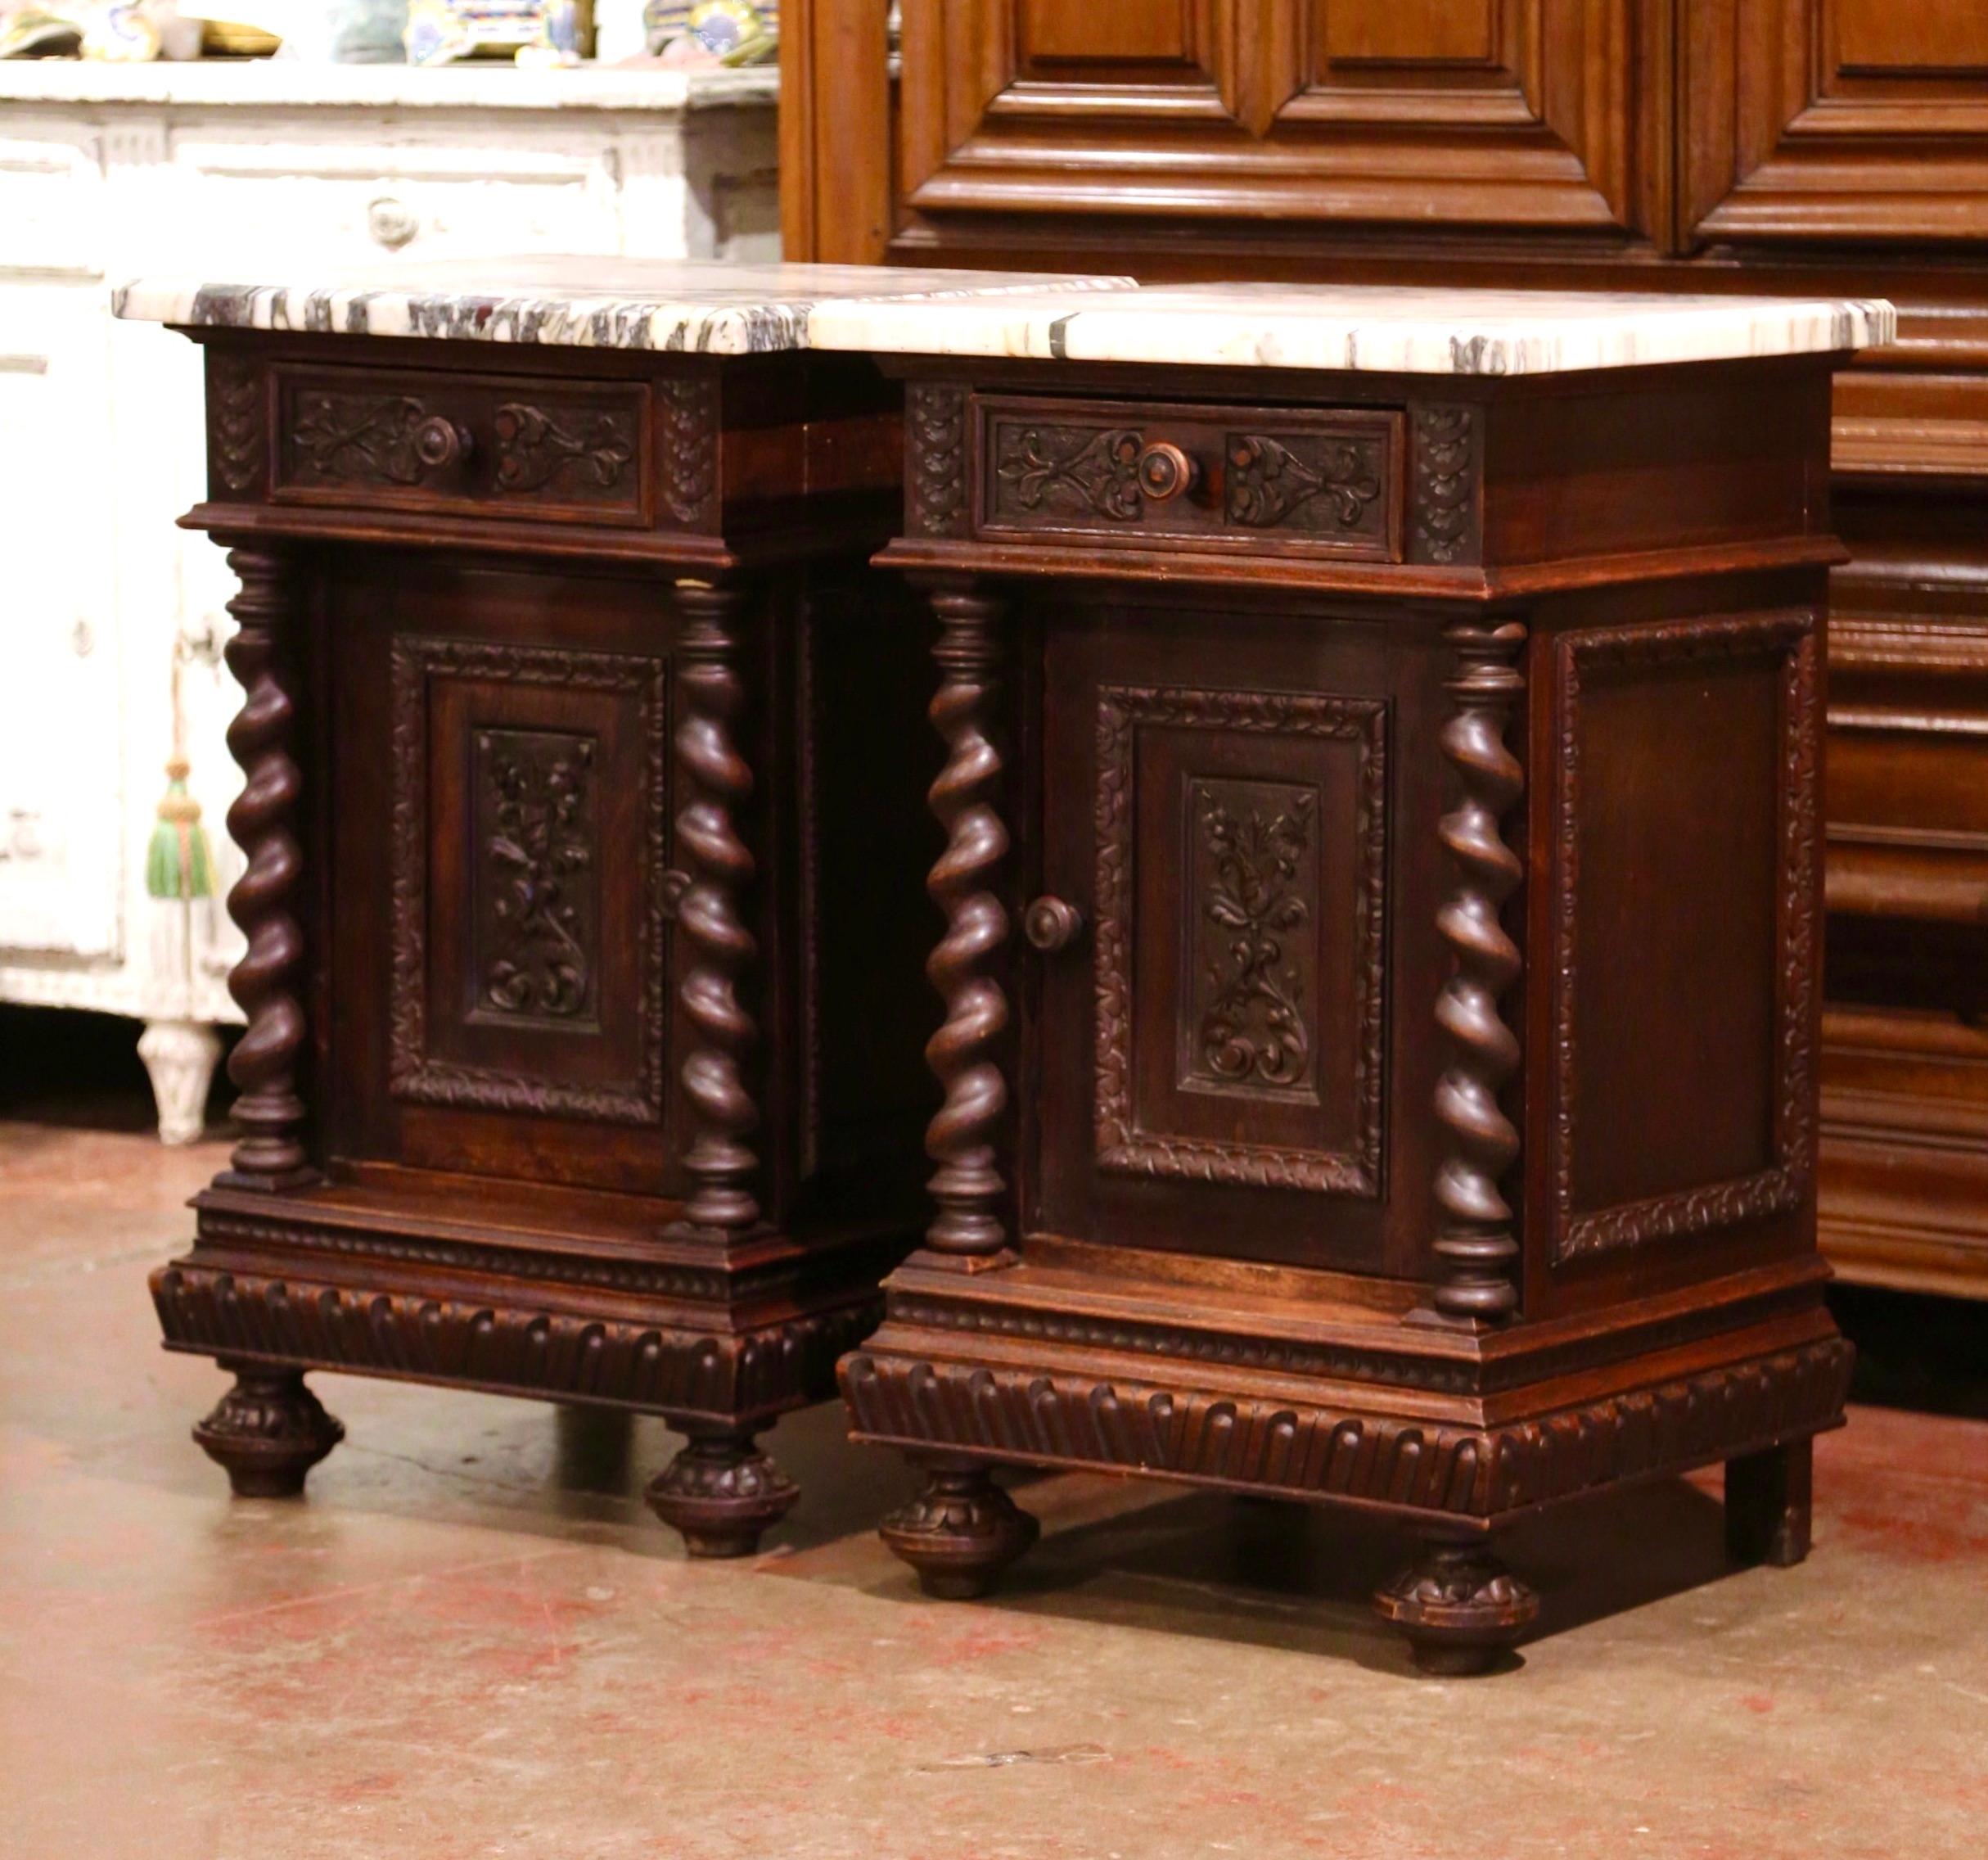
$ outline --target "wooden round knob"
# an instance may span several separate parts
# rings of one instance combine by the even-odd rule
[[[469,432],[444,416],[434,416],[424,421],[416,430],[413,440],[415,452],[424,466],[435,470],[451,466],[467,457],[472,448],[472,438]]]
[[[1073,943],[1084,928],[1083,914],[1075,907],[1057,897],[1046,896],[1032,902],[1024,913],[1023,930],[1029,942],[1036,949],[1048,954],[1058,951]]]
[[[1137,474],[1141,491],[1150,499],[1161,503],[1180,496],[1192,490],[1200,477],[1199,464],[1180,447],[1167,441],[1155,441],[1146,445],[1138,457]]]

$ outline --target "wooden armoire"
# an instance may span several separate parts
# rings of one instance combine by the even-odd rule
[[[1112,270],[1149,281],[1231,278],[1887,296],[1900,306],[1900,339],[1838,377],[1834,405],[1834,523],[1855,555],[1832,589],[1827,779],[1828,944],[1820,1193],[1823,1244],[1846,1279],[1988,1297],[1988,11],[1977,0],[904,0],[895,46],[886,0],[786,0],[782,128],[786,251],[791,259]]]

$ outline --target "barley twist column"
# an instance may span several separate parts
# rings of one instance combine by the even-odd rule
[[[738,619],[747,597],[738,589],[685,580],[675,591],[681,624],[675,652],[686,711],[674,739],[678,770],[688,795],[675,826],[693,880],[678,906],[678,920],[695,954],[679,997],[696,1037],[680,1072],[692,1110],[694,1135],[684,1163],[694,1185],[685,1215],[692,1226],[720,1233],[743,1233],[756,1226],[761,1215],[754,1186],[759,1161],[747,1140],[759,1126],[759,1108],[743,1078],[759,1040],[756,1023],[738,1000],[741,983],[755,965],[758,946],[742,914],[740,899],[757,876],[755,860],[739,833],[737,816],[753,795],[754,777],[735,740],[746,693],[738,668]]]
[[[1009,1097],[1000,1057],[1009,1018],[1008,1000],[999,979],[1010,914],[999,892],[1010,838],[998,809],[1003,788],[1003,761],[987,731],[999,686],[1003,603],[968,586],[941,585],[930,596],[942,630],[934,652],[942,677],[929,715],[947,747],[947,761],[929,792],[931,807],[948,834],[946,847],[929,876],[928,891],[945,916],[946,932],[928,961],[927,973],[945,1004],[944,1022],[926,1047],[928,1062],[944,1088],[944,1103],[927,1128],[926,1150],[938,1167],[929,1184],[938,1209],[926,1236],[931,1251],[971,1261],[993,1257],[1006,1247],[1005,1184],[998,1158]]]
[[[245,691],[244,703],[226,733],[229,749],[246,774],[246,787],[227,815],[228,830],[245,856],[246,868],[228,897],[228,913],[246,936],[248,948],[229,976],[229,991],[245,1014],[246,1027],[228,1059],[228,1076],[240,1091],[232,1114],[242,1133],[223,1181],[271,1190],[295,1185],[313,1177],[300,1133],[306,1109],[298,1090],[298,1072],[308,1030],[301,999],[306,939],[300,917],[304,860],[298,835],[304,774],[295,756],[300,689],[283,639],[292,619],[284,558],[276,551],[242,547],[232,549],[227,560],[242,585],[228,607],[238,625],[225,651],[226,663]]]
[[[1499,1092],[1520,1063],[1520,1042],[1501,1014],[1499,1002],[1520,973],[1522,955],[1500,920],[1504,906],[1523,880],[1522,863],[1502,836],[1502,823],[1523,793],[1525,771],[1503,739],[1526,683],[1517,662],[1527,634],[1521,622],[1454,624],[1445,633],[1459,664],[1446,686],[1454,708],[1439,738],[1442,752],[1461,779],[1459,804],[1440,821],[1440,836],[1457,869],[1457,885],[1438,914],[1438,929],[1454,955],[1454,970],[1437,1002],[1436,1019],[1452,1045],[1452,1058],[1438,1085],[1435,1108],[1448,1140],[1434,1187],[1442,1223],[1434,1245],[1439,1276],[1432,1299],[1436,1312],[1452,1319],[1495,1323],[1511,1316],[1518,1303],[1513,1272],[1519,1257],[1512,1211],[1499,1186],[1517,1157],[1521,1135],[1500,1106]]]

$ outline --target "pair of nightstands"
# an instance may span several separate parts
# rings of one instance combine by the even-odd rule
[[[241,798],[240,1144],[198,1208],[196,1244],[153,1280],[169,1345],[214,1356],[237,1379],[196,1435],[244,1492],[292,1492],[340,1436],[303,1375],[337,1368],[662,1413],[690,1439],[648,1496],[697,1554],[744,1554],[796,1496],[755,1436],[841,1379],[858,1435],[917,1456],[926,1488],[883,1531],[935,1594],[976,1594],[1035,1532],[989,1473],[1001,1463],[1108,1468],[1399,1516],[1422,1549],[1377,1604],[1434,1668],[1481,1667],[1537,1608],[1488,1547],[1500,1526],[1576,1494],[1723,1460],[1735,1554],[1788,1563],[1806,1551],[1810,1439],[1841,1419],[1850,1355],[1824,1311],[1814,1237],[1819,751],[1830,367],[1888,326],[1886,306],[1119,287],[953,275],[539,261],[458,265],[416,287],[133,287],[121,310],[186,326],[208,346],[210,498],[192,517],[234,551]]]

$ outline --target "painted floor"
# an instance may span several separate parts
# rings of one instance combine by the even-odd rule
[[[784,1424],[773,1443],[807,1497],[755,1561],[692,1566],[638,1498],[674,1444],[657,1423],[620,1427],[530,1404],[333,1376],[315,1384],[349,1433],[298,1501],[234,1501],[186,1431],[223,1386],[211,1365],[160,1352],[144,1275],[190,1228],[180,1203],[219,1164],[218,1146],[170,1153],[142,1136],[13,1123],[0,1133],[0,1854],[30,1860],[1176,1860],[1176,1857],[1669,1857],[1981,1860],[1988,1852],[1988,1424],[1867,1407],[1819,1450],[1815,1554],[1799,1569],[1723,1574],[1713,1488],[1675,1482],[1551,1520],[1515,1543],[1513,1560],[1548,1596],[1548,1614],[1517,1670],[1469,1682],[1418,1679],[1364,1600],[1398,1553],[1386,1532],[1296,1511],[1083,1476],[1031,1483],[1046,1537],[995,1600],[929,1603],[870,1533],[906,1483],[894,1460],[848,1446],[829,1407]]]

